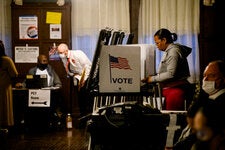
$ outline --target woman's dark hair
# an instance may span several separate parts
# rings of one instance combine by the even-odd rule
[[[200,112],[207,118],[207,122],[206,125],[211,128],[214,132],[218,132],[217,133],[222,131],[223,129],[223,119],[221,119],[221,115],[222,115],[220,111],[220,109],[218,109],[218,104],[216,102],[212,101],[211,100],[208,104],[199,108],[198,112]]]
[[[188,108],[187,111],[187,117],[194,118],[194,117],[201,107],[203,107],[207,105],[212,101],[208,98],[209,96],[203,89],[199,89],[201,90],[197,93],[196,94],[198,95],[193,96],[191,103]]]
[[[176,33],[172,33],[167,29],[163,28],[159,30],[154,34],[154,36],[158,36],[159,40],[160,39],[166,38],[168,44],[169,43],[174,43],[172,42],[177,40],[177,34]]]
[[[2,65],[2,56],[6,56],[5,52],[5,48],[3,43],[0,39],[0,68]]]

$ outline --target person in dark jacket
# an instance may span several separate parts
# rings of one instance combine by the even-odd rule
[[[210,62],[205,69],[203,75],[202,88],[208,95],[209,93],[209,99],[215,101],[217,108],[220,112],[220,114],[225,114],[225,65],[224,61],[220,60],[216,60]],[[225,130],[225,122],[223,119],[223,122],[221,122],[223,125]]]
[[[48,59],[46,55],[40,54],[37,58],[37,66],[36,66],[32,68],[28,71],[28,74],[33,75],[37,75],[46,74],[47,76],[48,82],[48,86],[46,87],[56,87],[61,88],[62,86],[61,80],[60,79],[58,75],[52,67],[52,66],[48,64]],[[20,86],[26,87],[25,80],[22,84],[18,83],[17,82],[16,87],[22,87]]]
[[[211,99],[225,104],[225,65],[224,61],[220,60],[216,60],[211,62],[210,62],[207,66],[204,71],[203,77],[203,83],[202,88],[205,92],[209,94],[209,98]]]
[[[28,73],[30,75],[47,75],[48,84],[46,88],[52,89],[51,92],[51,108],[41,113],[31,113],[33,114],[28,117],[32,116],[36,116],[33,118],[41,116],[43,116],[41,124],[42,123],[51,122],[48,124],[52,124],[51,128],[52,127],[56,127],[60,124],[57,124],[57,120],[58,121],[64,118],[61,117],[65,110],[65,106],[61,92],[62,83],[58,75],[55,71],[52,66],[48,64],[48,59],[46,55],[42,54],[40,54],[37,58],[37,65],[29,70]],[[24,83],[17,83],[16,86],[18,88],[22,87],[26,87],[26,79],[22,82]],[[40,121],[37,119],[33,120],[32,121],[36,123],[35,121]],[[46,111],[48,111],[48,114],[46,114]]]
[[[48,60],[47,56],[46,56],[42,54],[38,56],[37,66],[30,69],[28,73],[28,74],[32,74],[34,75],[47,73],[48,79],[48,86],[51,87],[61,87],[62,85],[62,84],[59,77],[55,71],[52,67],[52,66],[48,64]]]
[[[219,119],[218,116],[225,114],[225,63],[220,60],[210,61],[209,63],[206,67],[203,74],[202,87],[197,95],[197,97],[193,99],[193,101],[190,107],[187,112],[187,118],[191,119],[191,127],[188,122],[187,129],[187,131],[195,131],[195,129],[193,129],[193,121],[197,112],[200,112],[200,110],[205,110],[209,111],[210,109],[210,115],[209,117],[219,120],[215,128],[225,131],[225,126],[224,119]],[[200,149],[196,147],[203,146],[204,142],[197,141],[196,134],[192,132],[186,132],[186,137],[182,137],[182,139],[179,139],[175,145],[174,144],[173,150],[181,150],[190,149],[193,145],[194,149]],[[216,109],[217,114],[211,115],[213,114]],[[198,115],[197,117],[203,117],[199,115]]]
[[[194,125],[193,127],[196,133],[196,136],[198,140],[194,143],[191,149],[192,150],[225,150],[225,134],[224,129],[222,125],[222,122],[223,120],[220,115],[221,115],[217,105],[215,102],[216,101],[209,101],[211,102],[204,106],[199,109],[194,118]]]

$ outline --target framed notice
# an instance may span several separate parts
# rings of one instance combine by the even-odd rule
[[[37,58],[39,54],[39,47],[25,46],[16,46],[15,49],[15,63],[37,63]]]

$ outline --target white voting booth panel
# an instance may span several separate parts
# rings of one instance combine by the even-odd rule
[[[155,61],[156,63],[155,56],[155,49],[156,49],[155,45],[151,44],[129,44],[124,46],[139,46],[141,51],[141,61],[140,59],[141,67],[141,79],[142,79],[148,76],[149,75],[154,75],[156,72]]]
[[[104,93],[105,92],[140,92],[140,79],[141,81],[140,74],[140,47],[136,46],[137,47],[131,46],[116,46],[112,45],[114,46],[103,46],[101,51],[100,58],[99,79],[99,91]]]
[[[155,49],[154,45],[146,44],[131,44],[127,45],[121,45],[103,46],[101,51],[100,58],[100,62],[99,73],[100,71],[99,88],[100,92],[140,92],[141,80],[142,79],[151,74],[155,74]]]

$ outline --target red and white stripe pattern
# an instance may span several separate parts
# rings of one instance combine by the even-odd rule
[[[111,68],[126,69],[130,69],[131,70],[129,63],[128,65],[128,60],[126,58],[118,57],[110,56],[110,66]]]

